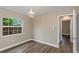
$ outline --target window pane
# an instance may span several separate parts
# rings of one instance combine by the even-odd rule
[[[14,21],[13,25],[16,26],[21,26],[22,22],[20,19],[14,19]]]
[[[3,18],[3,22],[7,21],[9,19],[7,18]]]
[[[3,36],[6,35],[8,35],[8,27],[3,27]]]
[[[9,21],[8,18],[3,18],[3,26],[8,26]]]
[[[9,18],[9,26],[13,26],[13,19],[11,18]]]
[[[18,29],[18,33],[21,33],[22,31],[22,27],[19,27]]]
[[[11,18],[3,18],[3,26],[13,26],[13,19]]]
[[[22,22],[20,19],[16,18],[3,18],[3,26],[21,26]]]
[[[18,33],[18,27],[13,27],[13,33],[16,34]]]
[[[13,27],[9,27],[9,34],[13,34]]]

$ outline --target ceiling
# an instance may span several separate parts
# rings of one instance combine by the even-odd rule
[[[71,10],[74,8],[70,6],[1,6],[0,8],[2,8],[13,11],[20,13],[23,15],[27,15],[28,11],[32,8],[36,15],[37,16],[44,14],[45,14],[52,11],[53,12],[57,12],[58,11],[70,9]]]

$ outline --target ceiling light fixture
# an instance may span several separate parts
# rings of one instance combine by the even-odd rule
[[[34,18],[35,14],[35,12],[33,12],[32,7],[28,13],[28,15],[30,18]]]

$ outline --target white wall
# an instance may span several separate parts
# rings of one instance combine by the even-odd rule
[[[77,52],[79,52],[79,7],[76,7],[77,19]]]
[[[27,40],[30,38],[32,38],[32,27],[31,20],[24,16],[20,14],[9,10],[1,9],[0,10],[0,17],[3,16],[7,16],[11,17],[9,16],[13,17],[17,17],[23,20],[23,33],[19,34],[13,35],[2,37],[2,29],[1,31],[2,28],[1,27],[2,25],[0,21],[0,49],[14,44]],[[1,22],[1,18],[0,20]]]
[[[79,53],[79,12],[77,15],[77,47]]]
[[[62,34],[69,34],[70,36],[70,21],[62,21]]]
[[[65,14],[71,14],[72,13],[72,9],[65,9],[67,10],[56,11],[58,12],[53,12],[43,15],[36,17],[35,21],[34,22],[34,39],[46,42],[56,46],[58,46],[57,39],[57,16]]]

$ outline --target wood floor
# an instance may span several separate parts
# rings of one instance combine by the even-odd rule
[[[73,47],[72,43],[68,42],[67,41],[67,45],[65,46],[62,45],[62,42],[60,42],[60,47],[58,48],[53,47],[45,44],[34,41],[30,41],[28,42],[23,44],[15,47],[2,52],[3,53],[72,53],[73,52],[73,48],[72,45]]]

